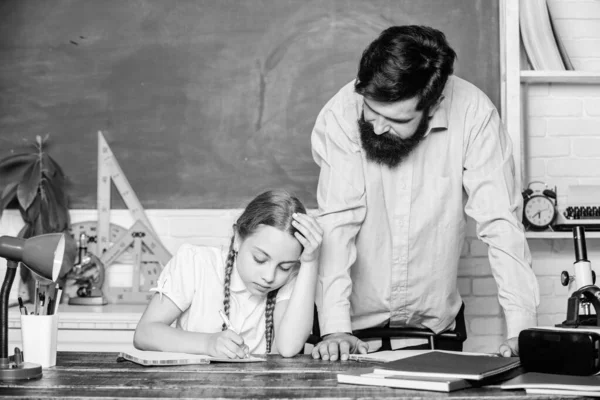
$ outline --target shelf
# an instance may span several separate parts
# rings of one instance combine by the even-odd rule
[[[520,76],[521,83],[556,83],[579,84],[600,84],[600,72],[588,71],[521,71]]]
[[[525,233],[526,238],[531,239],[573,239],[573,233],[569,231],[561,232],[546,232],[548,231],[540,232],[532,232],[530,231]],[[586,239],[600,239],[600,231],[586,231],[585,234]]]

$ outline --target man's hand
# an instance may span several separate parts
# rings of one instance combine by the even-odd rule
[[[514,337],[509,339],[508,339],[503,343],[500,346],[498,352],[500,356],[505,357],[518,356],[519,354],[518,342],[518,338]]]
[[[315,346],[312,352],[312,357],[315,359],[319,359],[335,361],[339,358],[342,362],[348,360],[349,354],[356,353],[366,354],[368,350],[368,345],[358,338],[347,333],[335,333],[328,335],[320,342]]]

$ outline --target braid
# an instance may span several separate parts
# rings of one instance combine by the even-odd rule
[[[229,313],[230,309],[230,290],[231,276],[233,269],[233,267],[237,253],[234,249],[234,241],[235,235],[233,235],[231,241],[226,263],[224,281],[224,298],[223,302],[224,308],[224,312],[228,318],[230,317]],[[222,328],[224,332],[227,328],[225,323],[223,323]]]
[[[274,324],[273,319],[273,314],[275,306],[275,302],[278,290],[275,290],[268,293],[267,298],[265,312],[265,322],[266,328],[265,332],[266,342],[266,352],[268,355],[271,351],[271,347],[273,338],[273,328]]]

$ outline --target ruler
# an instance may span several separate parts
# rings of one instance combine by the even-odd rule
[[[91,253],[99,257],[100,253],[98,246],[98,221],[84,221],[82,222],[72,223],[70,227],[69,232],[77,242],[82,232],[84,233],[88,239],[87,250]],[[121,226],[111,223],[109,225],[109,231],[108,238],[109,246],[117,241],[127,229]]]
[[[153,295],[147,291],[155,284],[162,268],[172,256],[161,242],[130,184],[103,135],[99,130],[98,135],[98,154],[97,201],[98,221],[96,229],[96,244],[95,253],[107,269],[112,264],[126,251],[132,254],[134,270],[132,285],[130,288],[108,288],[107,293],[115,302],[134,303],[146,303]],[[111,183],[112,181],[135,221],[132,227],[128,231],[120,230],[110,223],[111,199]]]
[[[156,236],[153,231],[146,227],[143,222],[137,220],[130,229],[123,233],[119,239],[105,252],[99,258],[104,265],[109,265],[113,263],[125,252],[133,247],[133,270],[131,287],[109,287],[106,294],[114,303],[141,303],[145,304],[151,299],[152,295],[150,288],[155,287],[162,268],[168,261],[171,256]]]
[[[134,219],[142,221],[147,228],[153,231],[152,225],[145,212],[142,206],[103,135],[100,130],[98,133],[98,167],[97,190],[98,230],[98,249],[100,254],[104,253],[110,247],[109,243],[110,235],[111,185],[112,181]]]

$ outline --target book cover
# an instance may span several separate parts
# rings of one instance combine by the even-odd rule
[[[129,349],[126,351],[120,352],[117,357],[117,362],[126,361],[130,361],[145,366],[187,365],[200,364],[208,364],[212,362],[232,362],[239,363],[262,362],[267,360],[264,358],[252,356],[242,359],[238,359],[220,358],[204,355],[185,353],[170,352],[150,351],[146,351],[134,349]]]
[[[411,377],[388,374],[376,373],[373,368],[362,368],[357,370],[340,373],[337,374],[337,382],[342,383],[357,385],[380,386],[398,388],[443,392],[449,392],[465,388],[472,387],[468,381],[461,379],[445,379],[423,378]]]
[[[600,396],[600,376],[596,375],[586,376],[569,375],[549,374],[532,372],[528,372],[505,382],[500,386],[503,389],[526,389],[561,390],[594,392]]]
[[[520,366],[520,361],[519,357],[500,357],[487,354],[466,353],[436,350],[423,354],[390,362],[375,368],[375,372],[410,376],[457,379],[465,379],[478,381],[490,377],[504,373]]]
[[[404,350],[401,349],[397,350],[393,350],[381,351],[372,353],[364,354],[349,354],[349,360],[364,362],[388,362],[410,357],[417,355],[423,354],[433,351],[431,350]]]
[[[570,390],[550,389],[540,389],[528,388],[525,393],[529,394],[557,395],[566,396],[577,396],[596,397],[600,397],[600,391],[596,390],[590,391]]]

